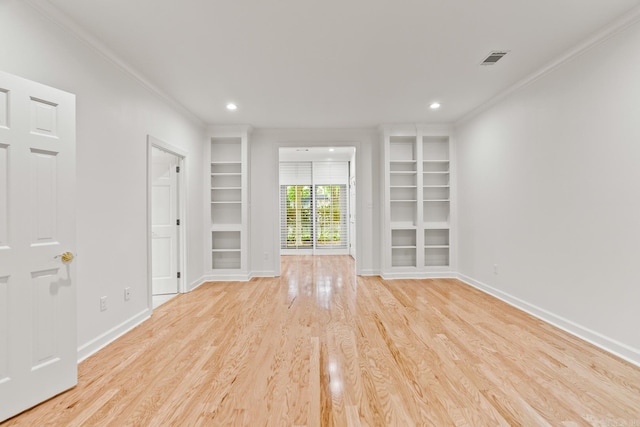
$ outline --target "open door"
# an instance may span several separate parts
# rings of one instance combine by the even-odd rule
[[[0,72],[0,422],[74,386],[77,382],[77,352],[75,251],[75,95]]]
[[[152,295],[159,295],[176,294],[179,290],[179,276],[178,272],[179,258],[179,208],[178,179],[180,158],[173,154],[152,146],[151,151],[151,224],[152,240],[151,248],[152,256]]]

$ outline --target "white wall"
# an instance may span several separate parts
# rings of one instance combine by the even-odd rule
[[[250,208],[251,224],[250,249],[251,271],[254,275],[263,276],[279,274],[279,228],[278,147],[331,146],[355,146],[357,162],[357,227],[360,240],[357,244],[357,270],[363,274],[379,273],[379,247],[380,243],[379,222],[379,184],[381,171],[374,166],[379,164],[379,144],[378,135],[375,130],[340,129],[332,130],[308,129],[295,130],[255,129],[249,137],[251,164],[250,176],[251,196]]]
[[[458,126],[459,270],[467,280],[640,364],[639,258],[640,254],[640,47],[640,25],[636,25],[598,45],[500,102],[478,116]],[[493,265],[498,264],[498,275],[493,272]]]
[[[16,0],[0,1],[0,69],[7,72],[77,94],[77,216],[78,343],[82,357],[148,314],[147,249],[147,211],[146,138],[148,134],[188,152],[187,169],[188,193],[188,245],[189,259],[187,283],[198,281],[203,272],[202,257],[202,166],[202,149],[205,138],[205,129],[203,125],[170,105],[87,45],[22,2]],[[108,296],[108,310],[100,313],[98,300],[102,296]],[[123,295],[125,285],[132,288],[132,299],[125,303]]]

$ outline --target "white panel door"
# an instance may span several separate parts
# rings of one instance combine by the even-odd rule
[[[0,72],[0,422],[74,386],[77,382],[76,294],[75,263],[69,256],[61,257],[64,252],[75,253],[75,95]]]
[[[175,156],[153,147],[152,148],[152,192],[151,196],[152,248],[152,295],[173,294],[178,292],[177,264],[178,258],[178,237],[177,214],[178,210],[177,177],[176,169],[179,159]]]

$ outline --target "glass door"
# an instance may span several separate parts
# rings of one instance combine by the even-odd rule
[[[280,201],[281,255],[304,254],[325,254],[340,255],[349,253],[348,192],[348,162],[280,162]]]
[[[317,228],[317,235],[315,241],[317,249],[347,249],[348,232],[347,223],[347,192],[346,185],[316,185],[314,202]]]
[[[283,235],[281,239],[281,249],[313,249],[314,234],[313,207],[312,186],[308,185],[281,185],[282,221],[282,227]]]

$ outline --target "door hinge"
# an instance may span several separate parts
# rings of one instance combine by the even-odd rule
[[[180,166],[176,166],[176,173],[180,173]]]
[[[180,219],[177,219],[177,224],[175,225],[180,226]]]
[[[181,272],[177,272],[177,278],[180,279],[181,277]]]

